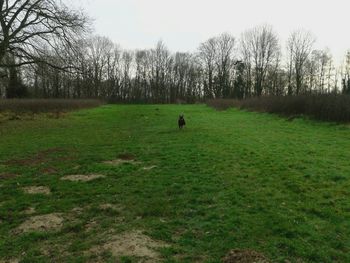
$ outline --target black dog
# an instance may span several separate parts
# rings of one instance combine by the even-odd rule
[[[178,123],[179,129],[180,129],[184,128],[182,127],[186,125],[185,120],[183,115],[180,115],[179,118]]]

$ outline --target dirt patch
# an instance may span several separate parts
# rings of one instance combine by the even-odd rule
[[[132,164],[137,165],[135,164],[140,164],[140,162],[136,161],[136,157],[132,154],[126,153],[122,153],[124,154],[119,154],[117,159],[103,162],[105,164],[116,166],[123,164]]]
[[[50,159],[52,154],[56,154],[63,151],[62,149],[58,148],[49,148],[51,149],[44,150],[37,153],[35,155],[28,158],[18,159],[13,159],[5,162],[6,165],[22,165],[31,166],[43,163]]]
[[[58,170],[52,167],[48,167],[43,169],[40,171],[44,174],[49,175],[55,174],[59,171]]]
[[[110,251],[114,257],[130,256],[137,257],[152,260],[149,262],[155,262],[159,261],[161,257],[159,252],[155,251],[160,248],[167,247],[169,246],[165,243],[160,241],[156,241],[145,235],[140,231],[132,231],[134,232],[125,233],[112,237],[108,242],[98,247],[93,248],[90,252],[97,254],[101,253],[101,251]]]
[[[54,213],[52,214],[40,215],[31,217],[20,225],[15,231],[17,234],[31,232],[39,232],[56,231],[61,229],[64,220],[61,214]]]
[[[65,262],[63,259],[68,256],[69,256],[68,251],[67,253],[69,247],[71,244],[70,240],[60,241],[55,240],[51,240],[43,241],[42,239],[40,246],[40,253],[50,259],[49,263],[50,262]]]
[[[127,153],[121,153],[123,154],[119,154],[118,157],[119,159],[123,160],[132,161],[130,160],[135,160],[136,158],[133,154]]]
[[[123,207],[119,205],[112,204],[106,203],[107,204],[102,204],[98,207],[102,210],[107,210],[122,211],[123,209]]]
[[[0,259],[0,263],[18,263],[21,262],[17,259]]]
[[[99,226],[99,223],[97,221],[93,220],[89,221],[85,224],[85,229],[88,233],[89,232],[93,230],[98,228],[97,227]]]
[[[19,176],[18,174],[8,173],[4,173],[0,174],[0,180],[13,179],[18,177]]]
[[[79,215],[83,213],[84,209],[85,208],[80,207],[76,207],[74,208],[70,211],[73,211],[71,212]]]
[[[30,157],[21,159],[14,159],[4,162],[5,165],[14,165],[29,166],[33,166],[40,165],[46,163],[50,161],[64,161],[71,160],[74,158],[70,156],[67,156],[67,154],[66,150],[59,148],[51,148],[46,150],[40,151]]]
[[[26,187],[22,188],[25,193],[30,194],[37,194],[50,195],[51,193],[50,188],[42,186],[29,186],[31,187]]]
[[[31,215],[35,213],[36,212],[35,208],[30,207],[26,209],[22,212],[26,215]]]
[[[269,263],[270,261],[262,254],[258,252],[252,250],[248,250],[234,249],[236,250],[232,250],[223,258],[222,262],[225,263]]]
[[[141,163],[139,162],[134,160],[130,160],[116,159],[117,160],[113,160],[102,162],[105,164],[109,165],[118,166],[122,164],[131,164],[136,165]]]
[[[154,165],[151,166],[143,167],[143,170],[148,171],[152,170],[158,167]]]
[[[61,178],[61,180],[74,181],[82,182],[86,182],[101,178],[105,178],[106,177],[105,175],[97,174],[92,174],[88,175],[68,175]]]

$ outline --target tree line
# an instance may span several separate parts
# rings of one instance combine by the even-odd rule
[[[0,97],[14,98],[19,97],[54,98],[99,98],[117,101],[140,102],[173,103],[179,101],[193,102],[198,100],[214,98],[234,98],[241,99],[266,95],[295,95],[341,93],[350,94],[350,51],[346,54],[343,66],[335,65],[330,49],[318,50],[314,48],[315,38],[309,31],[298,30],[290,34],[286,44],[282,44],[272,26],[262,25],[246,30],[238,38],[230,34],[226,33],[211,38],[200,44],[195,52],[189,53],[180,52],[172,53],[161,40],[154,48],[142,50],[126,50],[106,37],[92,35],[89,29],[89,19],[82,11],[70,9],[59,1],[49,0],[0,0],[0,25],[1,29],[0,42]]]

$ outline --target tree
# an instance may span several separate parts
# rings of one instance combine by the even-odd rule
[[[159,41],[156,46],[156,48],[150,51],[150,81],[152,97],[152,100],[156,102],[165,102],[169,99],[169,95],[166,83],[169,71],[170,55],[169,51],[162,41]]]
[[[27,94],[27,89],[25,85],[23,84],[21,79],[20,72],[17,68],[13,67],[12,67],[8,69],[8,78],[6,90],[6,94],[7,98],[21,98],[26,96]],[[7,61],[13,61],[15,57],[11,56],[12,57],[8,56]]]
[[[204,87],[204,97],[207,98],[212,98],[214,94],[213,85],[214,76],[215,62],[216,53],[217,45],[217,39],[215,38],[211,38],[204,42],[205,43],[200,44],[199,51],[199,57],[203,67],[205,76]]]
[[[263,90],[265,78],[267,74],[269,68],[273,65],[275,60],[277,59],[280,52],[279,40],[276,34],[273,30],[271,26],[265,25],[256,27],[245,32],[242,37],[242,45],[241,45],[243,57],[248,58],[253,67],[255,95],[261,96]]]
[[[233,68],[233,51],[235,44],[235,38],[227,33],[219,36],[216,41],[217,42],[216,63],[218,75],[218,79],[217,88],[215,93],[216,97],[221,97],[227,98],[233,95],[233,91],[231,89],[230,77],[230,73]]]
[[[289,56],[289,93],[293,92],[292,91],[292,80],[295,75],[295,93],[298,95],[303,87],[304,83],[304,79],[306,74],[306,64],[312,50],[313,45],[315,41],[315,39],[310,32],[301,30],[293,32],[288,39],[287,44],[287,48]]]
[[[109,39],[105,37],[96,36],[91,38],[87,41],[86,50],[88,60],[91,64],[92,68],[92,75],[93,75],[92,79],[94,86],[94,95],[96,98],[102,96],[100,95],[105,95],[105,91],[102,88],[102,83],[108,73],[108,62],[111,57],[114,50],[114,43]]]
[[[0,66],[16,66],[43,61],[42,57],[45,53],[45,48],[50,47],[54,50],[59,46],[64,46],[69,48],[73,47],[73,43],[78,35],[84,32],[88,21],[87,17],[79,11],[74,11],[67,8],[61,1],[49,0],[0,0]],[[9,53],[19,59],[13,64],[9,65],[4,60],[5,55]],[[57,65],[49,63],[55,68]],[[59,57],[59,51],[55,53]]]
[[[342,74],[342,93],[345,94],[350,94],[350,51],[348,51],[346,55],[344,68]]]

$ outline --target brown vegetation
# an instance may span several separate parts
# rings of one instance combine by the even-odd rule
[[[51,214],[34,216],[30,218],[21,224],[15,231],[17,234],[31,232],[40,232],[55,231],[61,229],[64,220],[60,214],[54,213],[55,214]]]
[[[11,112],[19,114],[24,113],[59,113],[82,109],[87,108],[91,108],[99,106],[103,104],[103,102],[99,100],[88,99],[84,100],[66,99],[6,99],[4,100],[0,100],[0,112]]]
[[[105,175],[95,174],[92,174],[88,175],[68,175],[61,178],[61,180],[73,181],[78,182],[86,182],[105,177]]]
[[[298,116],[307,116],[317,120],[337,122],[345,123],[350,122],[350,95],[301,95],[299,96],[269,96],[257,98],[251,98],[244,100],[209,100],[207,104],[219,110],[224,110],[231,107],[236,107],[249,110],[262,112],[275,113],[290,117],[287,119],[291,121]]]
[[[223,263],[266,263],[270,262],[265,256],[260,253],[257,252],[252,250],[244,250],[236,249],[231,251],[227,254],[223,260]]]

